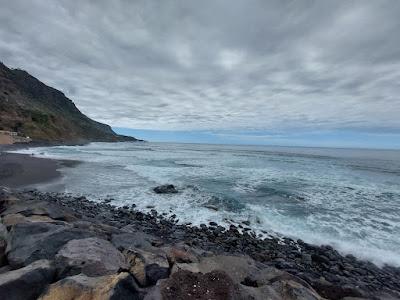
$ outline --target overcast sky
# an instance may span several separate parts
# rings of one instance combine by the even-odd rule
[[[110,1],[0,0],[0,60],[10,67],[24,69],[47,84],[63,91],[84,113],[97,120],[118,127],[159,130],[203,130],[239,134],[255,131],[276,134],[323,131],[346,131],[396,136],[400,129],[400,1],[315,1],[219,0],[201,1]]]

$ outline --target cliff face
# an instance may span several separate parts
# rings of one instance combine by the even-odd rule
[[[71,100],[69,99],[61,92],[44,84],[34,77],[22,70],[7,68],[4,64],[0,63],[0,130],[15,131],[23,135],[31,137],[33,141],[41,142],[62,143],[83,143],[93,141],[135,141],[135,138],[117,135],[109,126],[95,121],[89,118],[80,112]]]

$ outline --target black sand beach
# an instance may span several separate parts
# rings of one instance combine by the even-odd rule
[[[78,161],[49,159],[36,157],[28,154],[10,153],[3,151],[0,147],[0,186],[3,186],[11,188],[21,188],[36,184],[54,181],[60,178],[62,174],[57,170],[61,167],[72,167],[79,163]],[[3,147],[3,150],[17,149],[19,148],[14,146],[13,148],[7,147],[8,148]]]
[[[48,181],[56,179],[60,177],[60,172],[57,170],[61,163],[60,161],[40,158],[25,154],[6,153],[0,153],[0,185],[9,187],[16,188]]]

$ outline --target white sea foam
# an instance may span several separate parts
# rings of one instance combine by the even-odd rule
[[[113,197],[115,205],[128,205],[135,203],[140,210],[148,211],[154,206],[158,211],[176,215],[182,223],[190,222],[196,225],[213,221],[227,225],[233,221],[240,222],[248,220],[258,232],[266,231],[289,236],[317,244],[330,244],[345,254],[350,253],[358,257],[371,260],[379,264],[389,263],[400,267],[400,152],[358,151],[327,149],[262,148],[257,147],[139,143],[93,143],[86,146],[63,146],[47,148],[34,148],[17,152],[52,158],[80,160],[84,162],[73,168],[63,168],[62,185],[65,191],[88,196],[95,200]],[[172,195],[158,195],[152,192],[153,187],[167,183],[175,184],[181,193]],[[206,208],[207,204],[217,206],[219,211]]]

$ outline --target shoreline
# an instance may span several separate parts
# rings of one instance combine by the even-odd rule
[[[36,157],[29,154],[25,154],[5,152],[0,147],[0,186],[3,186],[16,189],[28,188],[32,186],[54,182],[62,178],[62,173],[58,170],[63,167],[73,167],[81,162],[73,160],[64,160]],[[21,148],[12,148],[16,150]]]
[[[96,202],[90,201],[83,197],[76,197],[60,193],[42,193],[35,190],[18,192],[8,192],[3,190],[2,195],[12,199],[17,199],[2,205],[0,214],[11,235],[18,229],[19,224],[26,222],[31,226],[37,226],[44,221],[52,224],[62,221],[63,226],[70,224],[74,226],[89,228],[101,228],[114,234],[119,233],[123,235],[123,245],[131,243],[138,247],[137,243],[140,239],[129,240],[128,232],[152,237],[154,250],[163,246],[174,247],[178,245],[192,253],[200,253],[197,258],[201,260],[205,257],[240,257],[246,257],[261,268],[272,268],[296,279],[304,287],[308,286],[321,296],[327,299],[343,299],[347,297],[360,297],[368,299],[396,299],[400,297],[400,268],[385,266],[380,268],[370,262],[357,260],[353,255],[342,256],[330,246],[317,246],[308,244],[300,240],[296,241],[288,238],[281,240],[274,238],[260,239],[251,231],[240,233],[237,227],[232,224],[228,230],[216,223],[202,224],[198,227],[178,224],[175,216],[159,215],[155,209],[147,214],[126,206],[118,208],[108,203],[110,201]],[[169,269],[170,275],[175,271],[170,264]],[[190,268],[185,265],[179,265],[179,268]],[[48,243],[54,242],[55,237],[50,239]],[[228,264],[221,267],[229,269]],[[107,239],[113,241],[112,236]],[[13,207],[17,202],[17,208]],[[56,217],[60,220],[55,222]],[[18,244],[14,238],[13,242]]]
[[[4,152],[0,152],[0,186],[6,186],[10,188],[21,188],[35,184],[49,182],[61,178],[61,174],[58,169],[62,163],[59,161],[35,157],[28,154],[21,154]]]
[[[110,226],[120,231],[129,226],[136,231],[156,237],[161,243],[172,245],[183,243],[188,247],[204,251],[210,255],[232,255],[239,256],[246,255],[256,262],[283,271],[304,281],[323,297],[330,299],[341,299],[345,297],[373,297],[368,299],[378,299],[374,295],[383,291],[395,295],[393,299],[400,298],[400,268],[386,265],[381,268],[368,261],[359,260],[351,255],[343,256],[330,246],[315,246],[302,241],[288,238],[279,239],[274,237],[263,239],[259,237],[251,230],[240,232],[240,228],[232,225],[227,229],[214,222],[207,224],[202,224],[198,227],[179,224],[175,215],[160,214],[153,208],[150,213],[145,213],[126,206],[118,208],[106,202],[92,202],[83,197],[75,197],[61,193],[42,193],[34,190],[28,191],[17,191],[35,184],[50,182],[60,178],[61,174],[57,169],[64,165],[72,167],[78,162],[34,157],[27,154],[19,154],[0,152],[0,181],[0,186],[7,186],[17,190],[11,194],[17,198],[32,199],[60,207],[64,210],[71,212],[81,221]],[[10,166],[6,172],[4,166]]]

